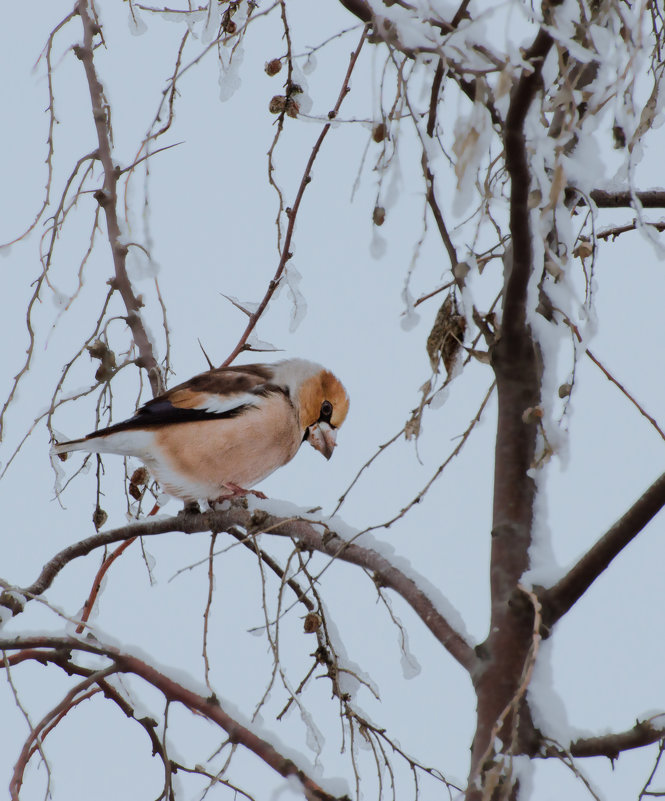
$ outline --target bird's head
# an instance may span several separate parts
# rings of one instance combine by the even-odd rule
[[[315,373],[305,378],[299,387],[298,396],[299,421],[303,434],[303,441],[307,441],[327,459],[331,458],[336,442],[337,430],[345,420],[349,407],[349,398],[341,382],[328,370],[320,369]]]

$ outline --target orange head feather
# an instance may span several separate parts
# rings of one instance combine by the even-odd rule
[[[322,370],[304,381],[299,391],[299,422],[303,431],[321,419],[322,405],[327,400],[332,406],[332,412],[330,416],[330,423],[332,427],[337,428],[341,426],[347,415],[349,407],[349,398],[341,382],[328,370]]]

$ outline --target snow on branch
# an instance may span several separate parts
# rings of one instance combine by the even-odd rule
[[[109,658],[112,662],[110,667],[91,673],[85,683],[85,687],[112,673],[128,673],[140,677],[163,694],[167,701],[180,703],[193,712],[200,714],[226,731],[232,742],[240,744],[255,754],[284,778],[294,777],[298,780],[307,801],[335,801],[336,797],[325,791],[289,758],[279,752],[274,746],[227,713],[215,695],[205,697],[135,656],[113,647],[69,637],[36,636],[23,638],[8,638],[0,640],[0,651],[18,651],[17,657],[27,648],[31,659],[42,662],[62,663],[63,652],[86,652]],[[62,668],[68,671],[69,658]],[[65,700],[71,703],[71,692]],[[74,689],[79,692],[82,685]],[[11,664],[11,658],[4,665]]]
[[[634,726],[626,731],[595,736],[581,738],[571,743],[564,753],[554,745],[547,747],[541,757],[559,757],[566,755],[583,758],[587,757],[604,756],[612,760],[617,759],[622,752],[650,745],[665,738],[665,715],[661,714],[644,720],[638,720]]]
[[[304,548],[318,551],[331,557],[356,565],[372,572],[374,581],[397,592],[412,608],[438,640],[459,663],[471,673],[478,662],[472,647],[435,606],[432,600],[420,589],[416,583],[376,551],[345,540],[326,527],[321,534],[321,524],[302,519],[277,517],[262,510],[251,511],[238,504],[232,504],[228,510],[199,513],[185,511],[174,517],[147,520],[91,536],[64,549],[47,562],[37,580],[28,587],[7,589],[0,596],[0,603],[13,615],[19,614],[28,600],[45,592],[59,573],[68,563],[101,547],[140,536],[142,537],[178,531],[188,534],[206,531],[221,532],[238,527],[253,534],[265,533],[277,536],[294,538]]]
[[[527,285],[532,269],[532,236],[529,219],[528,198],[531,185],[524,128],[525,119],[541,83],[542,64],[553,43],[552,36],[542,27],[524,56],[524,61],[533,65],[532,71],[524,70],[512,94],[506,119],[504,139],[506,156],[506,167],[511,179],[510,200],[510,228],[512,239],[512,265],[505,288],[503,308],[504,312],[502,334],[509,336],[521,332],[526,320]]]

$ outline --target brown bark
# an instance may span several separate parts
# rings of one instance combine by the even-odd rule
[[[527,322],[527,287],[533,271],[532,237],[528,205],[530,175],[523,127],[527,113],[540,87],[542,63],[553,42],[549,33],[541,29],[524,57],[534,68],[523,73],[513,90],[504,130],[506,164],[511,180],[510,206],[511,264],[505,281],[502,323],[491,351],[491,363],[496,376],[499,407],[495,453],[494,493],[490,576],[491,592],[491,630],[481,649],[483,667],[473,676],[477,699],[477,725],[472,750],[468,800],[476,801],[484,796],[481,787],[494,780],[495,752],[512,753],[522,750],[519,739],[533,740],[534,736],[528,712],[519,715],[516,700],[532,641],[533,611],[520,602],[519,579],[528,567],[528,550],[531,543],[535,486],[528,472],[534,460],[538,429],[536,414],[530,414],[539,404],[541,371],[536,347]],[[518,785],[500,770],[501,794],[507,798],[517,797]],[[494,742],[497,735],[501,740],[501,749]]]

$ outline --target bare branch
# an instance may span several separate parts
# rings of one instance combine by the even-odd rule
[[[589,757],[604,756],[612,760],[618,758],[622,752],[650,745],[665,738],[665,715],[661,714],[648,719],[636,722],[635,726],[623,732],[613,733],[590,737],[581,738],[571,743],[566,752],[575,757]],[[540,755],[547,758],[561,756],[561,750],[555,746],[550,746]]]
[[[665,433],[661,428],[658,423],[643,407],[634,397],[614,376],[589,349],[585,349],[585,353],[591,360],[601,371],[611,383],[613,383],[620,391],[651,424],[663,439],[665,439]],[[577,326],[565,316],[564,321],[570,328],[579,342],[582,343],[582,337]]]
[[[627,511],[589,550],[563,578],[541,595],[544,625],[550,627],[568,612],[591,585],[604,571],[612,561],[640,532],[665,505],[665,473],[659,477]]]
[[[594,190],[590,193],[590,197],[599,208],[614,208],[633,207],[634,203],[634,197],[636,197],[644,208],[665,208],[665,190],[653,190],[630,192],[631,191],[616,192],[612,192],[604,190]],[[581,205],[585,204],[582,198],[578,203]]]
[[[49,661],[53,652],[41,649],[54,649],[58,657],[63,650],[93,653],[109,657],[114,665],[90,676],[86,683],[92,683],[98,675],[102,678],[109,672],[124,672],[140,677],[160,691],[169,702],[179,702],[191,711],[199,713],[224,729],[232,741],[240,744],[251,751],[282,776],[298,778],[307,801],[335,801],[336,797],[326,792],[290,759],[281,754],[275,747],[226,713],[215,696],[203,697],[136,657],[109,646],[104,646],[67,637],[28,637],[0,640],[0,650],[12,651],[28,648],[33,658]],[[80,692],[81,684],[71,692]]]
[[[11,801],[19,801],[19,796],[25,770],[32,755],[39,750],[43,733],[50,729],[52,723],[60,721],[77,702],[76,697],[85,691],[99,679],[103,679],[110,674],[117,671],[116,665],[111,665],[103,670],[92,672],[90,676],[70,690],[59,704],[49,711],[30,733],[24,744],[20,754],[16,762],[12,778],[9,786]],[[10,646],[7,650],[13,650]]]
[[[412,608],[439,641],[462,666],[471,671],[477,662],[472,646],[459,634],[416,583],[374,550],[343,540],[331,530],[321,534],[313,523],[307,520],[277,517],[260,510],[252,512],[238,505],[233,505],[227,510],[201,513],[183,512],[172,518],[144,521],[92,536],[65,549],[52,558],[44,567],[38,579],[27,588],[3,592],[0,596],[0,606],[4,606],[15,615],[22,611],[23,605],[16,595],[23,595],[27,601],[48,589],[60,571],[73,559],[84,556],[101,547],[140,536],[148,536],[177,531],[187,534],[205,531],[221,532],[240,527],[255,533],[266,533],[295,539],[304,547],[364,568],[374,573],[374,580],[398,593]]]
[[[263,298],[256,309],[250,316],[249,321],[238,342],[231,353],[222,364],[227,367],[247,346],[247,340],[267,306],[279,284],[288,261],[291,257],[290,247],[297,215],[306,187],[311,182],[311,170],[323,142],[331,127],[331,122],[325,124],[315,143],[305,168],[293,206],[287,210],[288,222],[285,238],[282,247],[281,257],[274,275]],[[351,55],[349,65],[335,106],[329,113],[330,120],[334,120],[338,113],[342,103],[349,90],[349,82],[350,78],[367,35],[367,27],[365,27],[355,50]]]
[[[126,319],[140,356],[137,363],[147,371],[153,395],[159,394],[163,389],[163,380],[153,352],[153,347],[140,315],[141,302],[135,294],[126,270],[127,245],[122,242],[117,210],[117,187],[119,174],[114,165],[112,156],[110,110],[95,68],[93,39],[99,31],[99,26],[91,9],[90,0],[79,0],[77,8],[82,21],[84,34],[83,45],[74,46],[75,55],[81,60],[85,71],[91,99],[93,116],[98,140],[98,157],[104,169],[104,185],[95,196],[106,215],[107,231],[115,269],[115,286],[121,295],[127,311]]]
[[[606,240],[611,238],[613,242],[619,235],[624,233],[637,230],[638,224],[636,218],[630,223],[620,226],[614,226],[604,229],[596,234],[596,239]],[[653,228],[659,232],[665,231],[665,222],[646,222],[645,225]]]

